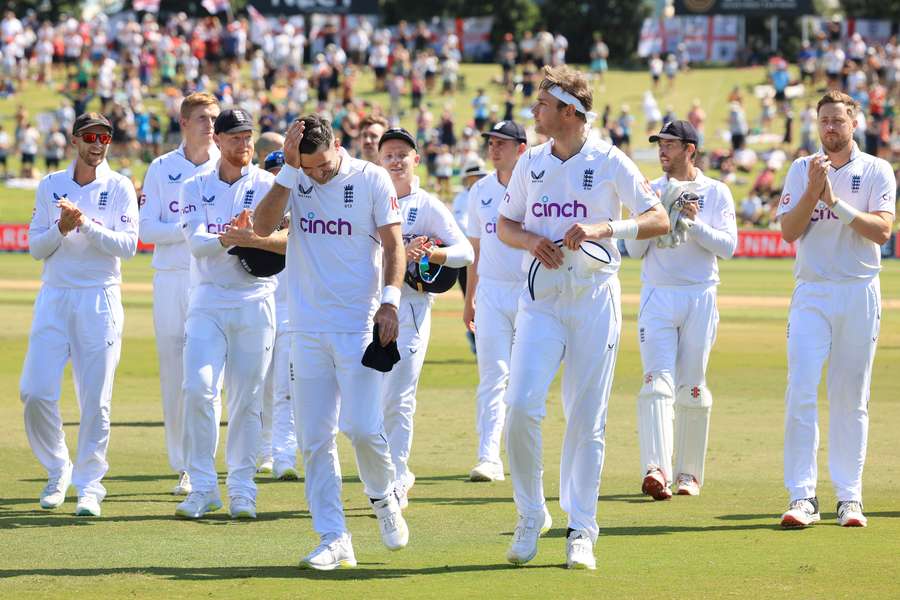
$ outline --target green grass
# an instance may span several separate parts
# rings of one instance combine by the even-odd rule
[[[735,85],[745,91],[745,105],[751,126],[758,121],[761,108],[750,92],[751,86],[765,82],[765,71],[761,68],[696,69],[679,76],[672,91],[662,84],[656,98],[663,113],[671,105],[681,118],[685,118],[694,98],[699,98],[707,114],[706,145],[708,150],[723,149],[729,145],[717,135],[717,131],[727,127],[727,95]],[[613,71],[608,74],[605,88],[594,83],[594,110],[601,113],[606,104],[611,105],[613,114],[618,115],[621,104],[629,104],[636,119],[632,134],[632,147],[634,151],[649,149],[641,105],[643,93],[649,88],[649,77],[645,71]],[[445,105],[450,105],[458,130],[472,118],[471,101],[478,87],[485,87],[495,105],[502,107],[504,96],[501,88],[491,83],[499,74],[499,67],[492,65],[463,65],[461,70],[466,82],[466,89],[453,95],[427,97],[437,121]],[[19,104],[26,105],[32,117],[41,112],[57,110],[61,97],[29,82],[16,97],[0,100],[0,121],[11,136],[14,129],[13,116]],[[34,201],[34,191],[11,189],[0,183],[0,223],[29,222]],[[365,73],[358,79],[357,90],[360,97],[386,107],[390,104],[386,93],[373,94],[373,78]],[[737,203],[745,196],[763,165],[759,165],[753,173],[741,175],[742,182],[732,188]],[[658,163],[654,160],[637,162],[649,179],[662,174]],[[401,121],[404,126],[415,130],[415,117],[406,95],[402,104],[407,109]],[[129,166],[140,182],[147,166],[138,160]],[[19,173],[18,158],[11,156],[9,161],[11,172]],[[154,99],[147,102],[147,106],[160,110],[161,102]],[[99,110],[99,100],[94,100],[89,108]],[[112,167],[119,168],[122,162],[112,159]],[[778,119],[775,127],[778,132],[783,129]],[[799,131],[799,119],[795,119],[795,132]],[[38,158],[38,166],[43,169],[43,160]],[[276,98],[281,91],[275,90]],[[151,90],[153,96],[159,91]],[[799,133],[793,139],[799,140]]]
[[[544,425],[545,485],[555,523],[529,567],[513,569],[504,560],[515,518],[510,483],[472,484],[464,480],[475,459],[474,394],[478,374],[462,334],[459,298],[440,298],[436,304],[432,340],[421,382],[411,465],[418,477],[407,515],[412,534],[409,549],[393,554],[382,547],[347,444],[341,441],[342,466],[347,479],[343,494],[360,568],[349,572],[311,573],[295,568],[298,558],[316,544],[300,483],[261,481],[257,522],[231,523],[222,512],[196,523],[176,520],[163,438],[149,293],[126,292],[125,342],[113,399],[108,496],[100,519],[75,519],[72,498],[57,512],[40,511],[36,500],[46,477],[27,446],[17,394],[18,377],[26,347],[34,292],[7,290],[0,295],[0,384],[7,400],[0,408],[0,462],[3,466],[0,499],[0,597],[147,597],[472,598],[561,598],[661,596],[708,597],[872,598],[889,596],[896,585],[900,512],[896,500],[900,486],[895,424],[900,420],[900,384],[892,371],[900,359],[900,310],[887,310],[874,369],[865,498],[870,527],[849,531],[834,525],[834,496],[827,475],[827,402],[822,400],[821,498],[824,521],[809,531],[780,531],[776,522],[787,501],[782,484],[783,393],[786,376],[784,338],[785,309],[722,309],[719,337],[708,370],[715,399],[703,496],[655,503],[640,495],[635,402],[641,372],[636,340],[635,306],[626,304],[623,334],[609,414],[606,458],[598,510],[601,532],[597,547],[597,572],[569,572],[563,569],[565,518],[556,501],[562,426],[558,387],[554,384]],[[721,294],[790,294],[792,261],[732,261],[723,264]],[[40,265],[25,255],[2,255],[0,265],[5,278],[37,279]],[[62,410],[70,449],[75,447],[78,413],[68,373],[63,388]],[[125,282],[150,282],[149,258],[143,255],[125,264]],[[888,261],[882,280],[885,299],[900,294],[900,263]],[[638,293],[637,262],[625,261],[622,279],[625,294]],[[219,473],[225,472],[220,450]]]

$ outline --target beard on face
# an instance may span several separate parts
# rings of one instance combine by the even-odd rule
[[[850,145],[852,139],[852,135],[831,134],[823,136],[821,140],[823,146],[826,151],[832,153],[840,152]]]

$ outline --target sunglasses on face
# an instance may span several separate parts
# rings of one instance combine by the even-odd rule
[[[84,142],[90,144],[94,143],[97,141],[104,145],[107,145],[111,143],[112,135],[105,133],[99,133],[87,132],[80,135]]]

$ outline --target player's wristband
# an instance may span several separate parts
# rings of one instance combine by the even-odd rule
[[[832,211],[844,225],[848,225],[858,216],[859,211],[841,199],[837,199],[831,208]]]
[[[275,183],[289,190],[291,190],[295,188],[297,184],[299,172],[296,168],[285,163],[278,174],[275,179]]]
[[[381,304],[390,304],[397,308],[399,308],[401,296],[401,291],[398,287],[387,285],[383,287],[381,300]]]
[[[637,238],[639,226],[635,219],[626,219],[624,220],[617,220],[609,222],[612,232],[612,237],[622,239],[629,239],[633,240]]]

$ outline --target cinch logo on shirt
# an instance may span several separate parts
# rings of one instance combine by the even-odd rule
[[[299,224],[301,231],[312,234],[339,235],[352,235],[352,228],[351,223],[342,219],[325,221],[321,219],[316,219],[314,212],[309,212],[305,218],[301,216]]]
[[[182,210],[182,214],[189,214],[194,212],[197,210],[196,205],[188,204]],[[178,211],[178,201],[172,201],[169,206],[170,210],[174,212]]]
[[[182,175],[182,173],[177,173],[179,174],[173,175],[169,174],[168,177],[170,183],[175,183],[179,181]]]
[[[820,202],[813,211],[810,218],[810,222],[813,223],[826,220],[839,220],[833,211],[823,203]]]
[[[545,195],[541,197],[540,202],[532,205],[532,214],[536,217],[549,217],[547,218],[560,217],[587,218],[587,206],[575,200],[573,202],[561,204],[550,201],[549,196]]]
[[[485,223],[485,233],[490,234],[496,234],[496,221],[492,221]]]
[[[208,233],[214,234],[218,234],[226,232],[230,227],[230,223],[221,223],[220,219],[218,223],[207,223],[207,229]]]

